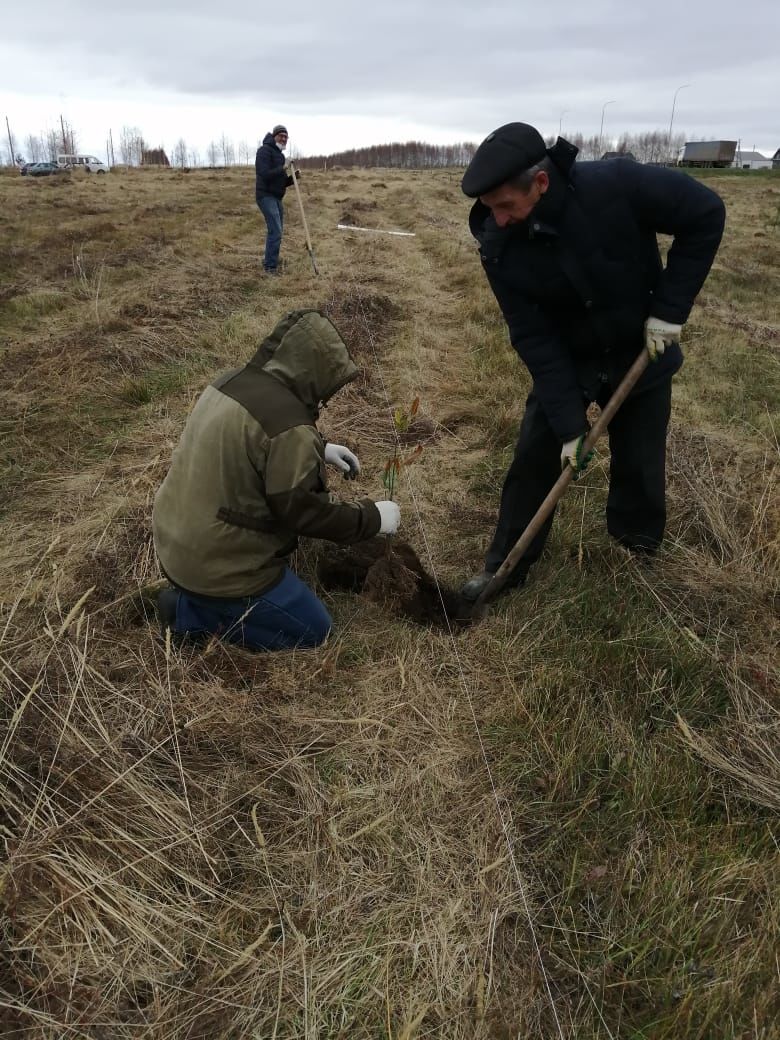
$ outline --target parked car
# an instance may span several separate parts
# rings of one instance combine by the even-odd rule
[[[57,163],[48,161],[31,164],[27,171],[27,176],[36,177],[54,175],[63,173],[67,171],[57,165]]]

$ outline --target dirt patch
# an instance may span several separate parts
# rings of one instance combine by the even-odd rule
[[[120,309],[120,315],[124,318],[132,319],[134,323],[139,325],[148,324],[155,324],[162,320],[180,321],[188,313],[186,308],[177,306],[161,306],[149,301],[139,301],[125,303]]]
[[[377,203],[373,201],[356,200],[347,198],[342,200],[345,206],[338,223],[353,225],[359,225],[366,215],[373,213],[377,210]]]
[[[377,441],[392,448],[397,442],[403,446],[428,445],[441,439],[443,427],[433,419],[424,415],[418,415],[410,423],[407,429],[398,431],[391,427],[383,429],[377,432],[376,437]]]
[[[417,623],[446,628],[463,626],[469,623],[468,609],[457,592],[437,584],[424,568],[415,550],[408,543],[377,538],[351,547],[328,547],[328,554],[321,559],[318,565],[318,577],[324,587],[331,590],[344,590],[362,593],[367,599],[386,607]]]

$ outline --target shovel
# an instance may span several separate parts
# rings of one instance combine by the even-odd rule
[[[475,620],[484,617],[487,605],[501,590],[516,565],[530,545],[575,477],[575,470],[568,464],[530,522],[489,583],[474,603],[469,614]],[[606,430],[611,420],[647,367],[649,360],[647,350],[643,348],[607,403],[586,437],[582,450],[583,457],[587,455]]]
[[[290,159],[289,164],[290,172],[293,179],[293,183],[299,207],[306,240],[307,250],[309,254],[314,272],[315,274],[319,275],[315,257],[310,237],[297,177],[295,168],[294,161]]]

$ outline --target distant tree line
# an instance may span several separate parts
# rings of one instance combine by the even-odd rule
[[[337,165],[343,167],[378,167],[402,169],[429,169],[467,166],[478,145],[474,142],[459,142],[442,146],[419,140],[380,144],[322,155],[301,156],[294,147],[287,154],[303,168],[321,169]],[[160,161],[151,157],[163,155],[171,166],[188,168],[206,165],[210,167],[247,166],[253,163],[256,146],[242,140],[237,145],[223,133],[218,140],[209,143],[203,156],[181,136],[168,153],[162,143],[152,146],[138,126],[123,126],[117,139],[110,132],[105,149],[109,165],[141,166]],[[599,158],[607,151],[632,154],[639,162],[667,162],[674,159],[686,140],[695,140],[681,132],[674,134],[671,142],[667,131],[656,130],[642,133],[623,133],[617,139],[573,133],[563,135],[579,148],[579,158],[586,160]],[[23,161],[55,160],[59,153],[77,153],[78,145],[74,128],[62,119],[60,127],[27,136],[21,146],[8,128],[8,142],[3,145],[3,159],[9,165]],[[547,139],[548,146],[555,142],[555,134]]]
[[[237,146],[223,133],[217,141],[210,142],[203,158],[198,148],[190,147],[182,136],[174,144],[172,153],[167,153],[163,144],[152,145],[138,126],[123,126],[117,138],[111,131],[105,145],[105,154],[109,165],[121,164],[126,166],[163,165],[169,164],[180,168],[201,166],[205,163],[210,166],[250,165],[254,160],[256,148],[243,139]],[[38,134],[30,134],[20,140],[8,127],[0,147],[0,161],[4,165],[17,165],[24,162],[55,161],[58,154],[76,154],[80,150],[77,136],[71,124],[63,119],[59,128],[50,128]]]
[[[478,145],[472,142],[462,142],[446,145],[438,145],[420,141],[407,141],[376,145],[323,155],[301,157],[298,162],[302,168],[320,168],[324,166],[337,165],[344,167],[377,167],[407,169],[429,169],[468,165]]]
[[[210,167],[225,167],[235,165],[249,165],[254,159],[254,149],[243,139],[236,147],[231,139],[223,133],[217,141],[211,141],[206,149],[205,164]],[[150,152],[165,152],[162,144],[151,150],[139,129],[124,127],[120,136],[120,155],[123,165],[134,166],[149,164],[148,156]],[[204,161],[198,148],[190,147],[184,137],[179,137],[175,143],[171,154],[165,153],[172,166],[183,168],[191,168],[203,165]]]
[[[690,138],[683,132],[675,133],[670,140],[668,131],[656,130],[642,133],[623,133],[617,138],[600,138],[598,134],[586,137],[579,133],[562,135],[579,149],[578,159],[591,160],[599,159],[606,151],[615,152],[620,154],[631,153],[636,160],[643,163],[663,163],[675,160],[678,152]],[[555,139],[554,135],[547,138],[548,146],[552,145]]]

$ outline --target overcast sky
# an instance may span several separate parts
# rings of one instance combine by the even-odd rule
[[[680,85],[673,127],[693,137],[733,139],[770,154],[780,147],[780,4],[775,0],[744,0],[739,4],[718,4],[713,0],[655,0],[638,5],[621,0],[524,0],[483,2],[402,0],[372,5],[369,0],[297,0],[269,3],[245,0],[35,0],[4,5],[0,43],[0,113],[8,118],[18,142],[58,124],[60,113],[75,127],[80,149],[103,155],[110,127],[116,144],[123,125],[138,126],[149,143],[170,149],[180,136],[202,152],[222,134],[253,147],[276,121],[287,124],[292,146],[305,155],[398,139],[421,138],[440,143],[481,139],[499,124],[515,119],[534,123],[544,133],[598,133],[605,101],[604,136],[669,127],[674,93]]]

